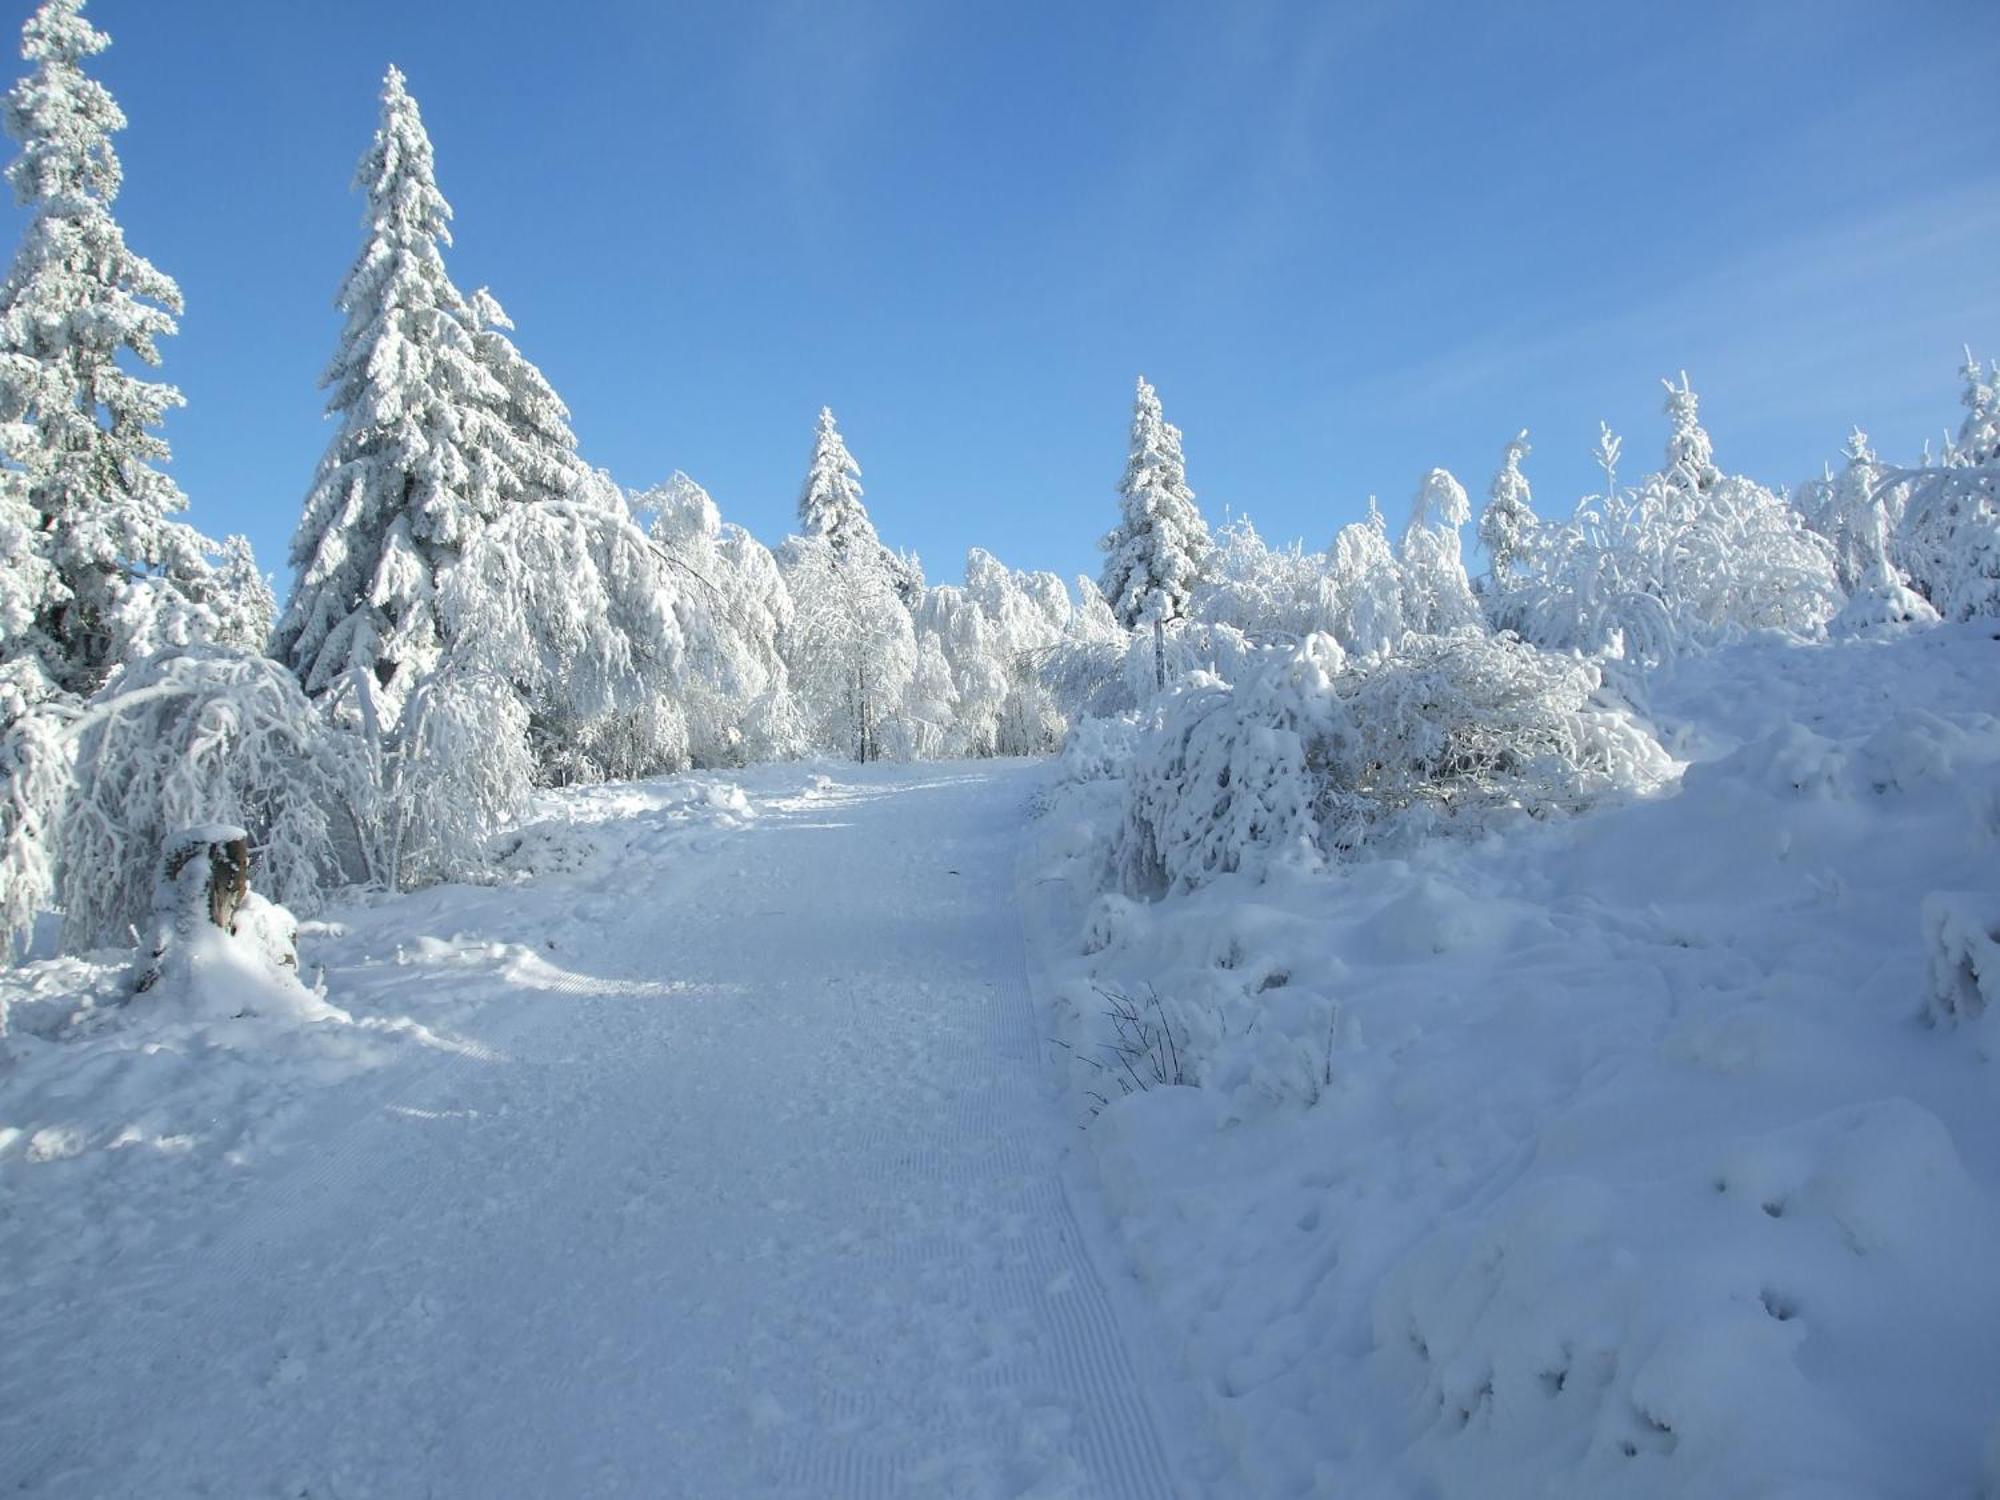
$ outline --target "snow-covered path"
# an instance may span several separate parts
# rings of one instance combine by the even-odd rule
[[[464,1030],[492,1053],[387,1069],[328,1091],[292,1134],[301,1144],[246,1189],[232,1221],[48,1311],[31,1331],[47,1406],[0,1417],[0,1488],[38,1494],[364,1496],[1173,1496],[1176,1492],[1142,1382],[1156,1362],[1134,1355],[1070,1210],[1059,1161],[1074,1127],[1047,1095],[1024,973],[1012,860],[1031,780],[1021,768],[973,766],[870,771],[785,796],[773,775],[753,817],[693,848],[636,813],[607,807],[587,874],[477,896],[452,953],[507,955]]]

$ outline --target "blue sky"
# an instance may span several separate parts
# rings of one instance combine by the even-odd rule
[[[1428,466],[1448,465],[1480,497],[1505,437],[1529,427],[1538,506],[1565,512],[1594,476],[1586,456],[1601,416],[1626,435],[1629,472],[1657,461],[1661,375],[1688,368],[1726,467],[1784,484],[1814,472],[1858,421],[1898,458],[1956,419],[1958,345],[2000,355],[2000,6],[1986,0],[1738,4],[762,3],[409,4],[407,0],[91,0],[114,45],[96,66],[130,115],[120,213],[132,245],[180,280],[189,306],[164,368],[190,398],[166,429],[198,525],[248,532],[285,588],[284,547],[327,433],[316,383],[339,329],[329,298],[360,240],[351,173],[374,125],[383,66],[398,63],[422,104],[457,221],[450,268],[465,289],[489,283],[572,411],[587,456],[637,486],[684,467],[767,541],[788,529],[818,406],[832,404],[861,463],[878,528],[947,579],[975,543],[1018,565],[1096,571],[1095,539],[1112,517],[1134,375],[1146,373],[1186,435],[1191,480],[1212,520],[1246,509],[1266,534],[1321,545],[1376,492],[1394,522]]]

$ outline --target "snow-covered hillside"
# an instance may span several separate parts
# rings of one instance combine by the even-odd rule
[[[1938,912],[2000,912],[2000,643],[1985,622],[1826,645],[1752,641],[1655,675],[1641,709],[1688,768],[1674,783],[1610,808],[1308,873],[1230,874],[1152,904],[1100,893],[1123,808],[1118,763],[1075,753],[1037,828],[1031,864],[1075,1101],[1134,1270],[1156,1300],[1180,1365],[1208,1398],[1207,1483],[1224,1495],[1968,1497],[2000,1482],[2000,1295],[1992,1270],[2000,1236],[2000,1016],[1979,1008],[2000,974],[1932,973]],[[1200,1087],[1158,1086],[1160,1061]]]

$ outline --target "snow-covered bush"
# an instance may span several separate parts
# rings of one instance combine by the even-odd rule
[[[1132,765],[1140,736],[1140,724],[1134,716],[1084,718],[1070,727],[1057,758],[1057,780],[1065,784],[1113,779],[1125,776]]]
[[[307,912],[317,909],[331,888],[368,877],[377,824],[376,786],[366,748],[358,738],[328,725],[281,663],[265,657],[211,647],[155,656],[129,666],[76,721],[73,778],[54,821],[65,944],[72,947],[126,943],[152,910],[155,881],[166,840],[186,827],[217,822],[247,829],[263,889],[284,905]]]
[[[1990,1043],[2000,1043],[2000,977],[2000,904],[1988,893],[1932,892],[1923,899],[1922,919],[1928,966],[1924,1016],[1934,1026],[1966,1025],[1981,1030]]]
[[[57,881],[57,847],[61,816],[71,784],[72,743],[63,733],[65,717],[47,710],[19,711],[0,733],[0,962],[10,957],[28,939],[34,919],[51,902]]]
[[[1168,704],[1135,753],[1117,858],[1128,889],[1150,893],[1194,888],[1227,871],[1261,874],[1275,861],[1311,861],[1391,837],[1406,839],[1431,830],[1485,828],[1496,814],[1574,810],[1613,789],[1645,786],[1668,773],[1672,762],[1646,728],[1603,698],[1600,671],[1585,659],[1543,652],[1512,638],[1470,629],[1450,636],[1407,636],[1396,651],[1351,661],[1330,636],[1313,636],[1232,688],[1213,678],[1193,678]]]
[[[1653,785],[1672,772],[1672,761],[1648,728],[1606,695],[1599,667],[1578,657],[1542,651],[1515,639],[1467,630],[1450,636],[1408,636],[1394,654],[1361,660],[1334,681],[1334,691],[1347,713],[1349,732],[1330,736],[1315,746],[1324,791],[1320,811],[1323,837],[1335,848],[1353,849],[1392,829],[1403,837],[1449,824],[1475,832],[1495,813],[1519,811],[1535,816],[1579,809],[1604,793]]]
[[[529,714],[515,686],[489,673],[448,670],[428,677],[412,696],[398,725],[397,742],[385,765],[386,830],[383,875],[394,889],[476,876],[486,867],[489,841],[525,811],[536,768],[529,750]]]
[[[1271,862],[1289,859],[1309,866],[1318,860],[1320,788],[1308,763],[1309,747],[1339,732],[1342,712],[1331,681],[1345,666],[1345,654],[1331,636],[1314,635],[1237,689],[1207,673],[1190,676],[1165,705],[1159,723],[1142,742],[1129,775],[1125,824],[1117,851],[1123,883],[1130,890],[1151,894],[1192,889],[1227,871],[1261,875]]]

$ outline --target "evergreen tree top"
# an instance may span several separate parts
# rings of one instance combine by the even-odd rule
[[[387,70],[382,87],[380,123],[371,144],[358,165],[353,185],[367,196],[367,221],[375,233],[400,239],[416,238],[451,245],[450,223],[453,211],[436,184],[434,151],[416,100],[408,91],[405,75],[393,64]]]
[[[1527,430],[1523,429],[1503,447],[1502,466],[1496,473],[1489,488],[1489,496],[1497,506],[1527,506],[1531,501],[1531,492],[1529,483],[1521,467],[1523,459],[1532,451]]]
[[[1699,421],[1698,396],[1691,388],[1686,371],[1681,371],[1678,385],[1671,381],[1662,381],[1667,394],[1665,409],[1673,423],[1666,454],[1665,473],[1670,481],[1689,491],[1706,492],[1722,478],[1721,472],[1714,462],[1712,441]]]
[[[862,542],[880,543],[862,502],[861,470],[845,445],[830,407],[822,407],[817,420],[816,434],[808,472],[797,507],[801,533],[809,537],[824,537],[843,555]]]
[[[1213,553],[1213,542],[1187,483],[1180,431],[1166,420],[1156,390],[1141,376],[1137,381],[1128,458],[1119,486],[1121,521],[1099,542],[1107,557],[1098,588],[1122,623],[1130,628],[1142,620],[1168,621],[1181,617]]]
[[[82,72],[83,60],[107,49],[110,39],[81,15],[82,0],[48,0],[28,18],[23,30],[22,57],[38,66],[13,86],[6,98],[5,121],[8,134],[23,145],[22,154],[6,169],[18,202],[31,207],[81,195],[106,205],[115,199],[122,184],[122,170],[109,137],[126,126],[126,117],[105,87]]]

